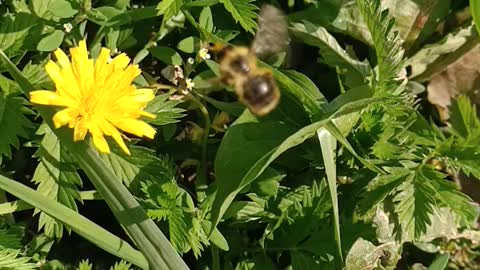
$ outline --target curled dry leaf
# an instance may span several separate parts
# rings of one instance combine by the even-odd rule
[[[480,46],[476,46],[471,50],[443,71],[434,76],[429,83],[427,88],[428,94],[428,100],[435,105],[439,112],[441,118],[444,122],[449,119],[449,110],[448,108],[451,104],[451,99],[461,94],[465,94],[469,96],[475,104],[480,104]]]

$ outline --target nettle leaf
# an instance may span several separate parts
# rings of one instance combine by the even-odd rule
[[[117,262],[116,262],[114,266],[110,267],[110,270],[130,270],[131,268],[131,264],[126,262],[126,261],[121,260],[123,261]]]
[[[131,189],[135,189],[139,186],[139,182],[149,180],[167,179],[171,180],[175,179],[175,167],[171,160],[166,158],[156,156],[153,150],[137,146],[130,146],[129,148],[132,155],[127,155],[118,147],[112,145],[111,154],[104,154],[100,155],[106,164],[123,183]]]
[[[185,109],[175,107],[182,102],[181,101],[175,100],[171,100],[168,98],[172,95],[170,93],[166,93],[156,96],[155,99],[150,102],[145,109],[145,111],[149,112],[156,115],[156,119],[144,119],[151,123],[157,125],[165,125],[179,122],[179,119],[185,116]]]
[[[452,139],[451,139],[439,147],[439,152],[441,156],[448,166],[452,167],[458,171],[463,171],[467,175],[473,175],[475,178],[480,179],[480,150],[478,146],[467,146]]]
[[[209,244],[205,231],[201,225],[199,220],[194,216],[191,207],[192,203],[190,198],[187,193],[179,188],[175,182],[175,178],[161,178],[154,181],[145,181],[141,183],[142,187],[141,189],[146,197],[143,201],[149,217],[158,221],[168,220],[170,241],[177,251],[185,253],[191,249],[196,257],[200,256],[205,246]],[[174,165],[171,161],[171,171],[174,171]]]
[[[0,18],[0,49],[4,51],[7,56],[12,57],[19,55],[24,51],[34,49],[41,36],[43,26],[41,21],[35,16],[25,13],[18,13],[14,15],[8,14]]]
[[[396,20],[390,18],[388,14],[388,10],[380,10],[382,9],[380,0],[356,0],[357,5],[366,23],[371,34],[376,52],[378,67],[378,82],[379,86],[391,91],[389,84],[395,81],[403,65],[403,56],[404,52],[398,32],[392,30]]]
[[[478,208],[468,196],[461,192],[455,184],[444,179],[437,178],[433,183],[434,184],[438,194],[437,198],[447,207],[451,210],[459,217],[461,226],[470,227],[475,221],[478,215]]]
[[[78,187],[82,187],[82,182],[80,177],[77,172],[76,168],[71,159],[65,151],[55,134],[49,129],[45,135],[35,156],[39,157],[40,162],[35,170],[32,181],[39,185],[36,190],[48,197],[56,200],[60,203],[76,211],[77,207],[75,200],[81,201],[81,199]],[[42,212],[40,215],[38,227],[40,231],[43,227],[47,236],[60,239],[63,234],[63,225],[55,219]],[[39,209],[34,212],[38,213]]]
[[[4,269],[27,270],[31,270],[38,269],[38,266],[34,263],[30,262],[31,258],[27,257],[23,257],[18,250],[13,250],[3,249],[5,250],[0,249],[0,269]]]
[[[162,0],[157,6],[158,15],[164,15],[164,21],[166,21],[172,18],[177,15],[180,11],[180,8],[184,5],[183,0]]]
[[[255,21],[256,15],[257,17],[256,11],[259,8],[253,4],[250,3],[255,0],[218,0],[223,3],[227,11],[230,12],[235,21],[235,22],[239,22],[242,27],[247,31],[254,34],[254,30],[258,27]]]
[[[0,228],[0,250],[7,249],[14,249],[12,250],[21,249],[22,247],[22,239],[24,235],[24,232],[25,228],[21,226],[16,225],[12,225],[5,228]]]
[[[431,225],[431,217],[436,201],[435,195],[437,191],[431,181],[443,180],[443,175],[430,167],[423,165],[415,170],[407,178],[398,188],[398,192],[393,198],[395,205],[395,211],[398,215],[398,218],[407,237],[411,239],[417,239],[426,232],[428,225]]]
[[[0,164],[2,160],[2,155],[11,158],[12,154],[11,149],[12,146],[18,149],[20,144],[19,137],[27,138],[33,125],[31,121],[26,116],[26,114],[33,114],[33,112],[25,106],[27,102],[23,97],[13,94],[8,95],[4,92],[0,92],[0,125],[4,131],[0,133]]]

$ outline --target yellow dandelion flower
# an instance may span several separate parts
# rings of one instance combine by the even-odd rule
[[[74,141],[84,140],[88,132],[91,134],[95,146],[102,154],[111,152],[104,136],[111,136],[126,153],[130,154],[119,130],[141,137],[153,138],[156,132],[150,125],[139,119],[142,116],[153,118],[156,116],[143,111],[148,102],[155,98],[152,89],[138,89],[131,83],[141,72],[137,65],[129,64],[130,60],[125,54],[121,54],[110,60],[110,50],[102,48],[97,60],[89,59],[86,43],[83,39],[78,47],[70,49],[71,61],[61,49],[57,49],[54,53],[58,61],[58,65],[51,60],[46,64],[45,69],[56,85],[56,91],[40,90],[30,92],[30,99],[32,103],[64,107],[53,116],[54,127],[59,128],[65,125],[74,129],[73,135]]]

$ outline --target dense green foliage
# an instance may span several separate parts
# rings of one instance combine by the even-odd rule
[[[108,0],[0,0],[0,158],[0,269],[143,269],[185,269],[183,261],[192,269],[423,269],[474,267],[479,264],[478,206],[460,187],[458,177],[480,178],[480,122],[474,102],[466,95],[457,95],[448,107],[449,119],[443,122],[427,101],[426,86],[433,77],[463,56],[479,42],[473,21],[478,20],[480,12],[472,5],[473,19],[454,21],[456,14],[470,10],[469,1],[331,0],[302,1],[220,0],[174,0],[152,1]],[[87,143],[73,143],[69,129],[52,130],[51,116],[55,110],[28,103],[28,92],[33,89],[55,89],[43,66],[57,47],[66,51],[86,38],[91,55],[96,58],[102,46],[116,52],[126,52],[144,72],[135,80],[136,86],[155,88],[156,96],[145,109],[158,117],[148,120],[158,131],[154,140],[131,139],[128,143],[131,156],[114,147],[111,154],[99,154]],[[268,116],[256,117],[239,102],[233,90],[220,84],[218,63],[200,53],[211,42],[249,45],[257,29],[257,15],[263,3],[274,4],[287,14],[291,39],[289,51],[259,61],[259,65],[271,71],[282,93],[280,105]],[[181,78],[193,80],[193,89],[187,89]],[[62,250],[92,249],[85,252],[62,252]],[[182,67],[182,78],[175,74],[175,67]],[[100,256],[94,254],[101,249],[108,251]]]

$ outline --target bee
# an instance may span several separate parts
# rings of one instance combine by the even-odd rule
[[[259,116],[263,116],[269,113],[278,105],[280,98],[280,92],[276,83],[270,70],[258,67],[257,64],[257,58],[264,59],[276,53],[285,51],[289,42],[287,21],[285,15],[278,9],[270,5],[263,5],[258,18],[258,29],[250,48],[241,46],[235,47],[230,45],[210,44],[209,49],[214,55],[219,64],[220,78],[221,82],[225,84],[233,87],[241,102],[246,105],[251,112]]]

